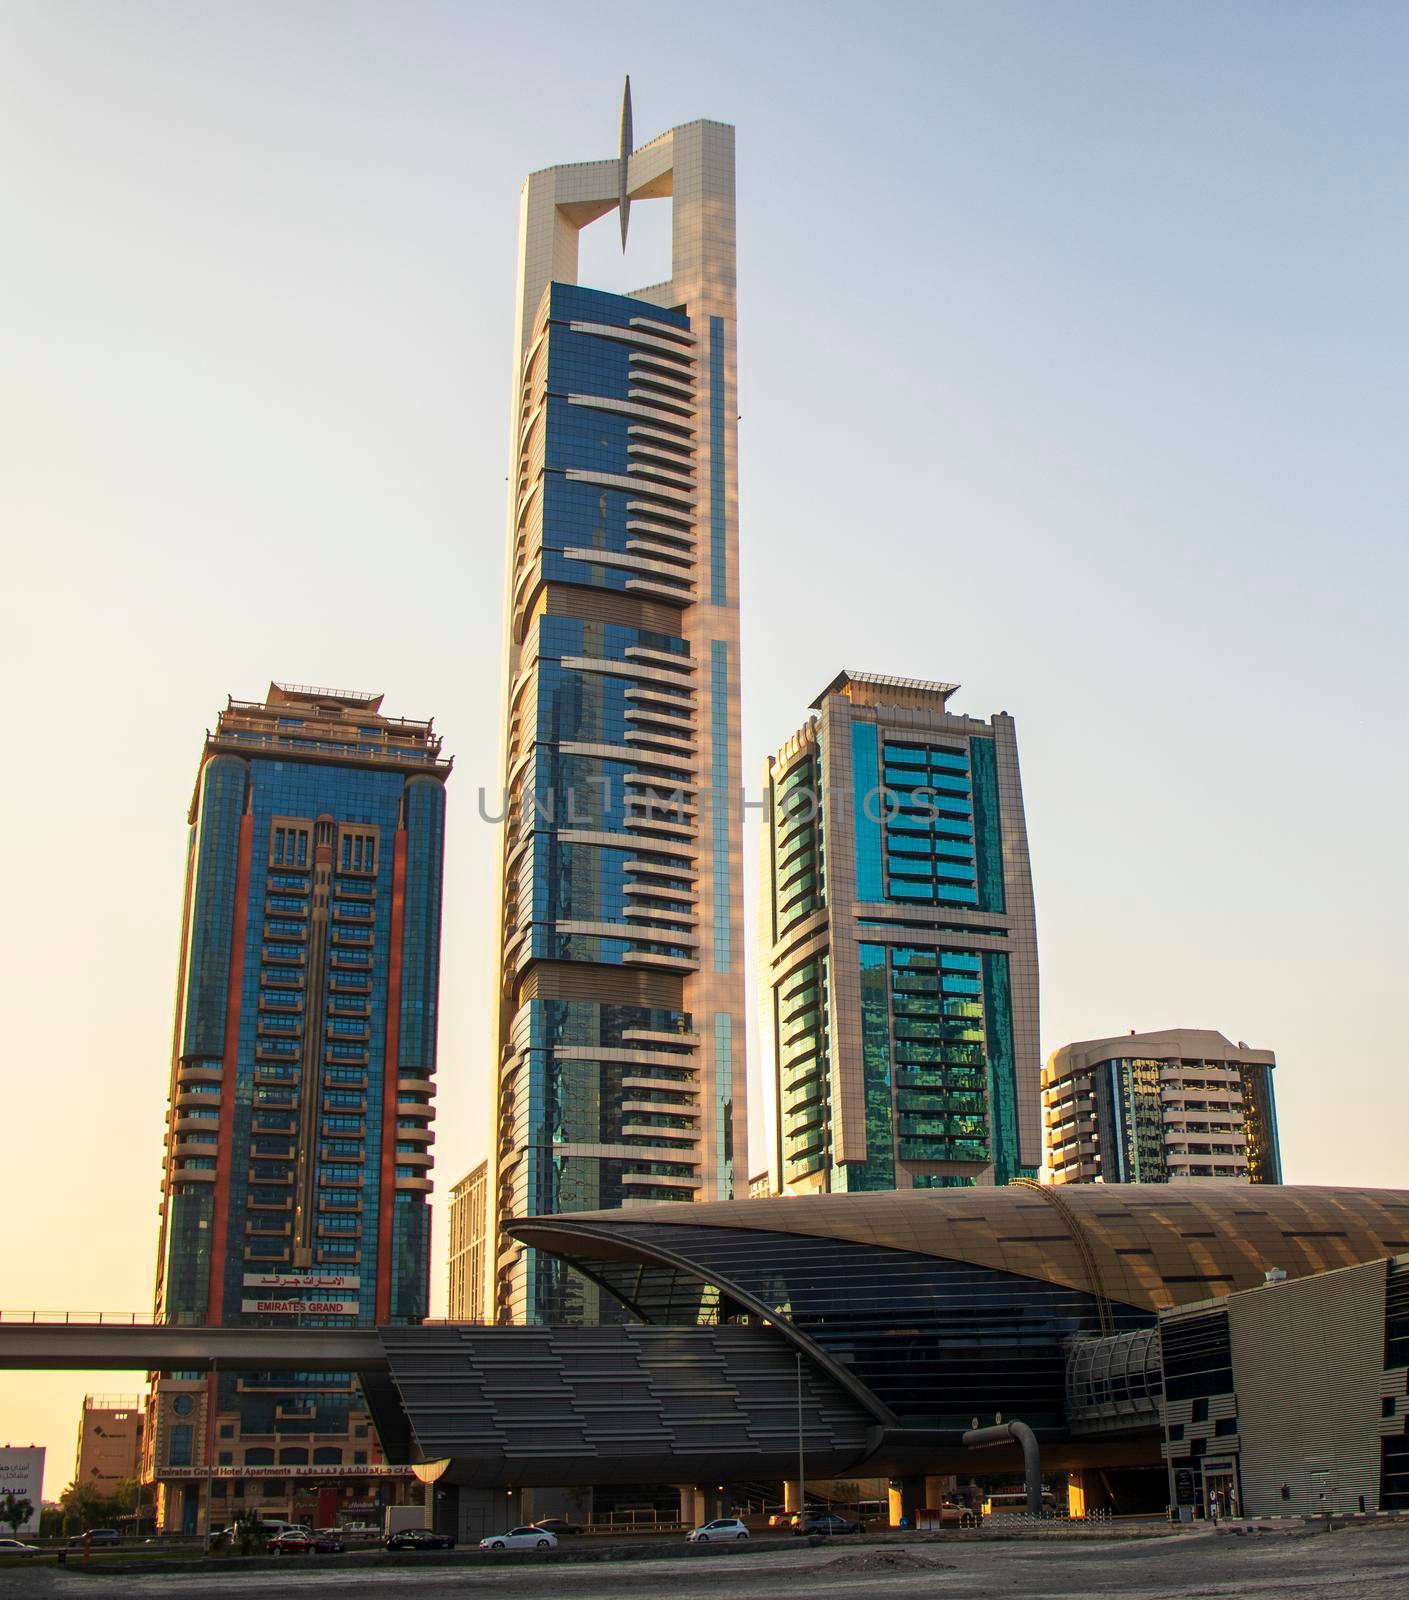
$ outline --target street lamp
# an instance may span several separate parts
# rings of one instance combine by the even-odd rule
[[[797,1440],[798,1454],[798,1515],[800,1528],[805,1514],[805,1473],[803,1420],[802,1353],[800,1349],[796,1351]]]

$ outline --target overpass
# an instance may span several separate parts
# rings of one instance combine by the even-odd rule
[[[164,1325],[101,1317],[72,1319],[73,1314],[0,1312],[0,1370],[43,1370],[250,1371],[332,1369],[386,1375],[390,1363],[377,1329],[287,1329]]]

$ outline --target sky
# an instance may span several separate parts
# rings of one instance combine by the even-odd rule
[[[957,710],[1017,718],[1039,919],[1043,1047],[1134,1029],[1204,1026],[1275,1051],[1284,1169],[1290,1182],[1400,1185],[1406,1173],[1404,742],[1409,270],[1409,12],[1397,4],[790,3],[624,6],[3,0],[0,11],[0,665],[11,717],[0,824],[8,844],[0,955],[4,1101],[0,1125],[0,1307],[139,1312],[151,1305],[187,807],[203,739],[227,697],[258,698],[271,679],[384,691],[389,714],[433,717],[454,757],[445,890],[433,1311],[444,1308],[445,1192],[489,1148],[495,829],[478,820],[475,791],[497,785],[506,470],[518,189],[529,169],[615,154],[622,74],[631,72],[637,140],[704,115],[738,127],[743,756],[752,776],[840,668],[958,681]],[[137,1374],[0,1375],[0,1442],[49,1446],[48,1494],[68,1482],[82,1393],[136,1389]],[[584,235],[581,280],[619,292],[667,276],[668,202],[636,205],[624,262],[611,216]]]

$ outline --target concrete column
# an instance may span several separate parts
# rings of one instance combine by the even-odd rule
[[[902,1519],[911,1530],[917,1526],[917,1513],[923,1503],[926,1479],[916,1477],[907,1477],[902,1479],[891,1480],[888,1492],[890,1526],[894,1528],[901,1525]]]
[[[1067,1510],[1070,1517],[1077,1518],[1084,1518],[1087,1511],[1085,1481],[1085,1474],[1079,1471],[1067,1472]]]
[[[696,1491],[693,1485],[676,1485],[676,1490],[679,1497],[679,1521],[689,1529],[697,1526],[695,1501]]]
[[[796,1480],[786,1480],[784,1486],[784,1508],[787,1513],[801,1512],[804,1508],[805,1495],[804,1491],[805,1487]]]

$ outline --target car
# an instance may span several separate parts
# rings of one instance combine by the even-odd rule
[[[67,1542],[69,1548],[96,1548],[117,1546],[121,1541],[121,1536],[115,1528],[95,1528],[70,1537]]]
[[[322,1528],[313,1531],[312,1538],[319,1553],[340,1553],[344,1550],[344,1546],[340,1530],[335,1528]]]
[[[36,1555],[40,1553],[39,1547],[24,1542],[14,1538],[0,1538],[0,1556],[7,1556],[24,1557]]]
[[[319,1544],[316,1538],[311,1532],[290,1530],[276,1535],[268,1540],[266,1547],[268,1553],[279,1555],[312,1554],[319,1552]]]
[[[820,1535],[847,1535],[858,1534],[863,1531],[862,1524],[858,1521],[851,1521],[831,1513],[810,1514],[800,1520],[794,1530],[795,1536]]]
[[[352,1522],[344,1525],[338,1530],[343,1537],[357,1538],[374,1537],[380,1535],[382,1529],[375,1524],[363,1522]]]
[[[384,1548],[390,1551],[443,1550],[455,1549],[456,1541],[452,1536],[438,1533],[426,1528],[404,1528],[386,1536],[383,1541]]]
[[[560,1518],[550,1518],[541,1519],[534,1523],[533,1527],[544,1530],[558,1536],[578,1536],[582,1534],[582,1527]]]
[[[312,1530],[308,1525],[279,1522],[256,1523],[257,1532],[267,1540],[272,1540],[290,1535],[311,1535]]]
[[[488,1536],[480,1541],[480,1549],[487,1550],[551,1549],[557,1546],[557,1535],[546,1529],[532,1525],[516,1527],[505,1533]]]
[[[687,1536],[687,1542],[696,1542],[700,1543],[732,1539],[745,1540],[749,1538],[749,1532],[745,1524],[738,1518],[719,1518],[691,1531]]]

